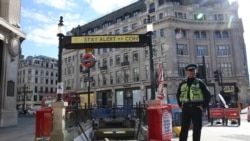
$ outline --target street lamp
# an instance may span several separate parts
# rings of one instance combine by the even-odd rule
[[[151,78],[150,76],[151,80],[151,100],[154,100],[155,98],[155,84],[154,71],[153,56],[153,51],[152,47],[153,49],[152,42],[153,26],[152,21],[151,23],[150,15],[148,15],[147,29],[148,43],[149,49],[150,65],[150,74]]]
[[[62,75],[61,70],[62,72],[62,41],[64,37],[63,30],[64,27],[63,22],[63,18],[61,15],[60,18],[58,25],[58,33],[57,35],[59,39],[58,54],[58,83],[57,87],[58,85],[57,90],[57,101],[61,101],[61,96],[63,92],[62,89],[63,91]]]
[[[26,88],[29,88],[25,86],[27,85],[25,84],[24,83],[23,90],[24,95],[23,98],[23,103],[22,110],[23,108],[23,112],[26,116],[27,111],[26,106]]]

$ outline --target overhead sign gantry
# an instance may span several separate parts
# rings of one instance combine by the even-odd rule
[[[148,34],[130,34],[126,35],[98,35],[78,36],[65,36],[63,40],[62,47],[68,49],[76,49],[95,48],[127,48],[144,47],[148,45],[148,43],[149,37],[146,35]]]

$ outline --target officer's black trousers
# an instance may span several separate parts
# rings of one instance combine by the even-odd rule
[[[179,141],[187,141],[188,133],[188,129],[189,131],[191,120],[193,124],[193,141],[200,141],[201,132],[202,124],[202,111],[199,107],[192,105],[187,105],[189,104],[185,105],[184,105],[182,109],[182,114],[181,131]]]

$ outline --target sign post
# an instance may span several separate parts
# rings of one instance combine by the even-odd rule
[[[63,99],[61,99],[63,92],[63,82],[59,82],[57,85],[57,92],[58,98],[59,96],[61,100]]]

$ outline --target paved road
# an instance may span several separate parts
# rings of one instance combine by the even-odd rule
[[[16,126],[0,128],[0,141],[33,141],[35,137],[35,116],[19,116],[18,120],[18,124]]]
[[[219,125],[221,124],[211,126],[211,124],[207,123],[203,126],[202,130],[201,141],[250,141],[250,122],[247,121],[247,114],[248,113],[244,112],[241,115],[241,124],[240,126],[236,125],[233,125],[229,124],[228,126]],[[22,116],[18,118],[18,125],[16,126],[10,127],[0,128],[0,141],[33,141],[35,136],[35,117],[29,116]],[[192,130],[190,130],[189,133],[188,141],[192,141]],[[172,141],[178,141],[178,137],[174,137],[173,136]]]

